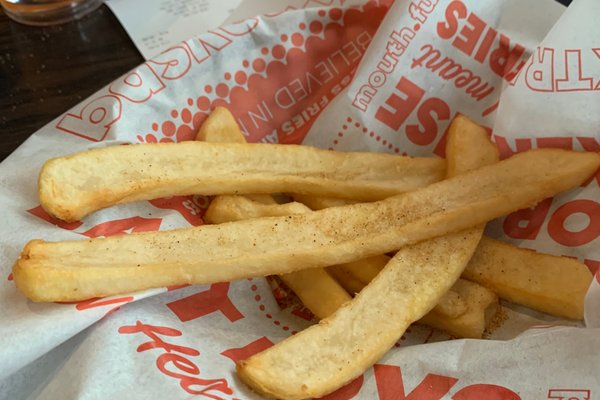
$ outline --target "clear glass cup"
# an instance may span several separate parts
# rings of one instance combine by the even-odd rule
[[[8,17],[18,22],[29,25],[43,26],[59,24],[74,20],[80,18],[94,10],[102,4],[103,0],[0,0],[0,4]]]

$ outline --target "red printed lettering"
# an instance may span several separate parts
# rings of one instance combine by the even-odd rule
[[[190,360],[178,354],[166,353],[159,356],[156,361],[156,365],[161,372],[168,376],[178,379],[181,387],[188,393],[195,395],[202,395],[214,399],[221,399],[221,397],[216,397],[211,392],[215,391],[227,394],[233,393],[224,379],[203,379],[196,376],[190,376],[185,374],[197,375],[200,373],[199,367]],[[174,370],[169,368],[169,364],[176,368]],[[177,370],[184,372],[184,374],[177,372]]]
[[[552,239],[563,245],[574,247],[583,245],[591,242],[600,236],[600,204],[592,200],[580,199],[570,201],[560,206],[551,217],[548,223],[548,232]],[[584,214],[587,218],[587,222],[582,228],[577,231],[569,230],[565,227],[565,223],[568,218],[576,214]]]
[[[209,31],[200,37],[200,38],[185,42],[195,61],[199,64],[211,57],[212,53],[215,51],[220,51],[232,43],[232,41],[223,35],[212,31]]]
[[[460,1],[453,1],[446,7],[445,14],[446,22],[439,22],[437,25],[437,32],[440,37],[444,39],[449,39],[455,35],[458,29],[458,19],[464,19],[467,15],[467,9],[465,5]]]
[[[151,200],[148,202],[155,207],[162,209],[170,209],[178,212],[189,223],[194,226],[202,225],[204,222],[202,218],[210,202],[209,198],[205,196],[195,195],[191,196],[176,196]]]
[[[600,271],[600,261],[593,260],[589,259],[585,259],[584,262],[584,263],[588,268],[593,275],[599,271]]]
[[[410,2],[408,10],[410,15],[412,19],[421,23],[425,23],[429,15],[434,9],[437,4],[438,0],[418,0],[418,4],[415,0]]]
[[[142,232],[155,231],[159,229],[162,219],[156,218],[131,217],[119,220],[105,222],[97,225],[85,232],[80,234],[93,238],[101,236],[108,236],[124,234],[135,232]]]
[[[473,52],[478,41],[486,26],[485,22],[474,14],[470,13],[465,24],[459,33],[452,43],[457,49],[470,56]]]
[[[76,303],[76,309],[80,311],[101,307],[109,305],[118,305],[112,309],[114,310],[117,309],[121,306],[130,302],[134,300],[133,296],[124,296],[126,297],[108,298],[95,298],[79,302]]]
[[[168,343],[161,338],[162,336],[173,337],[177,337],[182,336],[182,332],[176,329],[162,326],[156,326],[144,324],[138,320],[134,326],[123,326],[119,328],[118,332],[122,334],[129,334],[142,333],[152,340],[141,344],[137,348],[137,353],[157,349],[161,349],[165,352],[158,356],[156,360],[157,367],[160,372],[170,377],[177,379],[181,388],[190,394],[197,395],[203,395],[206,397],[217,400],[225,400],[220,394],[230,395],[234,392],[228,385],[226,379],[204,379],[199,377],[200,369],[197,364],[182,355],[195,357],[200,355],[199,351],[190,347]]]
[[[240,361],[244,360],[272,346],[274,344],[269,339],[263,336],[259,339],[248,344],[240,348],[234,348],[226,350],[221,353],[222,355],[231,359],[236,364]]]
[[[488,63],[491,71],[509,81],[514,79],[523,66],[523,62],[516,66],[518,60],[523,56],[525,49],[522,45],[515,43],[512,47],[509,38],[501,33],[498,39],[498,32],[473,12],[469,13],[466,6],[461,1],[452,1],[445,10],[445,21],[437,23],[436,30],[439,37],[446,40],[452,40],[452,45],[467,56],[471,56],[482,65],[489,56]],[[497,39],[496,49],[492,49]]]
[[[392,94],[386,101],[384,105],[380,106],[375,114],[375,118],[394,130],[398,130],[418,105],[417,116],[419,124],[411,124],[406,126],[406,135],[412,142],[418,145],[427,145],[433,142],[438,133],[438,121],[448,120],[450,117],[450,110],[447,104],[439,98],[430,98],[425,100],[419,105],[424,96],[425,91],[411,81],[404,77],[402,77],[396,86],[397,92]]]
[[[497,32],[496,30],[490,27],[487,32],[479,48],[474,57],[475,60],[481,64],[484,62],[496,38]]]
[[[229,321],[234,322],[240,319],[244,318],[243,314],[238,310],[228,297],[228,292],[230,283],[218,283],[211,285],[209,289],[181,299],[166,304],[176,316],[183,322],[193,320],[215,312],[221,312]]]
[[[438,98],[430,98],[425,100],[418,110],[417,115],[420,125],[407,125],[406,130],[407,137],[414,143],[420,145],[427,145],[433,142],[436,137],[438,130],[438,121],[448,120],[450,116],[450,110],[448,105],[442,100]]]
[[[550,389],[548,392],[548,399],[559,400],[591,400],[591,391],[583,389]]]
[[[165,51],[148,62],[148,63],[153,65],[153,69],[157,72],[160,77],[167,80],[176,80],[184,76],[188,72],[191,67],[191,59],[189,54],[183,46],[175,46]]]
[[[593,81],[591,77],[583,77],[582,69],[581,50],[579,49],[575,49],[571,50],[565,50],[564,55],[565,76],[562,78],[556,79],[556,90],[564,92],[587,90],[593,90]]]
[[[600,142],[592,137],[576,137],[577,140],[585,151],[600,152]],[[595,175],[596,182],[600,187],[600,170],[598,170]],[[593,176],[589,181],[585,182],[582,186],[587,186],[590,182],[594,180]]]
[[[56,125],[56,129],[95,142],[99,142],[105,139],[112,125],[121,117],[122,107],[121,101],[118,97],[110,95],[106,95],[93,100],[85,105],[78,114],[67,113],[60,119]]]
[[[525,76],[525,83],[530,90],[542,92],[594,91],[600,89],[600,78],[596,84],[594,82],[595,77],[583,75],[584,61],[588,64],[592,62],[590,57],[584,57],[582,54],[589,51],[598,56],[600,49],[595,48],[589,49],[566,49],[556,50],[552,48],[545,47],[543,48],[537,48],[534,52],[529,62]],[[555,71],[563,71],[563,76],[557,77]]]
[[[534,208],[523,209],[510,214],[504,219],[503,226],[504,233],[511,238],[520,239],[535,240],[547,215],[552,203],[552,198],[548,198],[538,204]]]
[[[52,224],[66,230],[72,230],[76,229],[82,225],[83,223],[79,221],[68,223],[51,216],[43,209],[41,205],[34,208],[27,210],[27,212]]]
[[[394,130],[398,130],[417,106],[426,92],[411,81],[402,76],[396,86],[397,92],[392,94],[385,102],[385,105],[380,106],[375,114],[375,118]]]
[[[108,306],[113,306],[104,314],[103,318],[104,317],[120,309],[121,306],[130,302],[134,301],[134,296],[124,296],[126,297],[106,298],[94,298],[78,302],[55,302],[61,304],[76,304],[75,308],[79,311],[83,311],[96,308]]]
[[[149,100],[155,94],[163,90],[165,87],[164,83],[160,80],[155,71],[151,68],[149,64],[145,63],[130,73],[112,83],[109,87],[109,92],[122,97],[133,103],[141,103]]]
[[[525,51],[524,47],[516,43],[513,48],[510,47],[510,39],[501,33],[498,48],[493,51],[490,55],[490,59],[489,61],[490,67],[498,76],[506,76],[508,72],[512,70],[515,64],[523,55]]]
[[[417,58],[412,59],[411,68],[419,67],[423,66],[433,72],[437,73],[439,77],[447,81],[452,81],[455,87],[459,89],[463,89],[466,93],[479,102],[489,96],[494,90],[494,86],[488,82],[484,82],[481,77],[477,76],[470,70],[464,67],[450,57],[442,57],[442,53],[431,45],[427,44],[420,49],[423,53]]]
[[[182,332],[176,329],[167,327],[145,324],[140,321],[136,321],[136,324],[132,326],[123,326],[119,328],[118,332],[122,334],[127,334],[142,333],[152,340],[141,344],[137,347],[137,352],[143,352],[152,349],[162,349],[168,352],[177,352],[192,356],[196,356],[200,355],[200,352],[191,348],[167,343],[160,338],[161,336],[176,337],[182,336]]]
[[[525,83],[529,89],[539,92],[554,92],[554,49],[544,48],[543,49],[538,47],[533,53],[528,67],[525,73]]]
[[[456,383],[459,379],[433,374],[429,374],[406,396],[405,391],[404,384],[400,367],[381,364],[374,364],[374,371],[378,394],[380,400],[441,400]]]
[[[363,374],[349,383],[326,396],[319,399],[324,400],[349,400],[354,399],[359,392],[362,387],[364,380]]]
[[[536,138],[537,148],[559,148],[569,150],[573,150],[573,138],[569,137],[540,137]]]
[[[506,138],[498,135],[493,135],[493,138],[499,150],[501,158],[502,159],[508,158],[516,153],[531,150],[532,146],[531,139],[527,138],[519,138],[515,140],[516,149],[514,150],[510,147]]]
[[[488,400],[521,400],[521,397],[513,391],[498,385],[484,384],[475,384],[463,388],[456,392],[452,397],[453,400],[479,400],[483,399]]]

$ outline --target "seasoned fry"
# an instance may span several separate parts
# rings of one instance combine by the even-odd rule
[[[246,143],[246,139],[237,124],[234,117],[229,110],[223,107],[216,107],[209,115],[207,119],[202,124],[194,140],[212,143]],[[247,194],[246,196],[255,201],[265,204],[278,204],[270,194]]]
[[[333,314],[342,305],[350,301],[353,298],[322,268],[313,268],[280,275],[279,276],[288,287],[293,290],[307,308],[319,319],[323,319]]]
[[[582,263],[573,259],[545,254],[521,248],[484,236],[464,271],[462,277],[489,288],[501,298],[543,312],[556,316],[579,320],[583,319],[584,299],[593,277],[588,268]],[[389,257],[383,255],[327,268],[330,273],[349,293],[357,293],[373,279],[387,264]]]
[[[348,293],[355,293],[360,291],[372,278],[363,283],[349,274],[350,279],[356,279],[359,287],[356,292],[347,289],[346,275],[341,279],[335,272],[337,267],[329,267],[327,271],[334,271],[335,280],[321,268],[298,271],[290,274],[279,275],[284,281],[299,297],[303,302],[315,315],[321,319],[329,316],[351,298]],[[484,327],[479,325],[479,320],[483,322],[485,309],[477,306],[481,301],[481,295],[475,290],[457,290],[453,288],[445,294],[435,308],[427,321],[421,319],[422,323],[447,331],[454,335],[469,334],[465,337],[481,337]],[[211,216],[206,222],[215,223],[221,223],[265,216],[297,214],[312,212],[309,208],[299,203],[268,205],[261,204],[241,196],[218,196],[218,202],[212,202],[207,212]],[[362,271],[371,265],[375,271],[374,277],[385,265],[391,258],[386,256],[377,256],[364,260],[356,261],[357,266],[356,271]],[[469,312],[469,317],[463,317],[459,320],[453,320]],[[480,286],[468,281],[465,285]],[[463,298],[463,296],[473,296],[473,298]],[[473,323],[470,327],[464,324]],[[369,265],[369,259],[374,261]],[[465,287],[464,282],[460,288]],[[486,288],[481,290],[489,292]],[[480,314],[478,319],[476,313]]]
[[[538,253],[534,251],[520,248],[489,238],[483,238],[480,246],[463,273],[463,277],[478,283],[492,290],[502,298],[543,312],[562,317],[579,320],[583,319],[584,299],[593,277],[588,268],[582,263],[573,259]]]
[[[450,288],[459,277],[476,248],[483,231],[483,225],[438,237],[400,249],[381,272],[350,302],[330,317],[290,338],[239,363],[237,369],[239,376],[257,392],[281,399],[304,399],[323,396],[337,389],[361,374],[387,352],[401,336],[409,325],[427,314]],[[464,118],[456,118],[450,128],[446,154],[457,162],[453,173],[460,173],[498,161],[498,152],[483,132],[484,157],[478,158],[479,149],[474,146],[462,154],[454,153],[461,149],[459,136],[472,136],[477,144],[482,134],[482,129]]]
[[[466,338],[481,338],[485,329],[499,309],[498,296],[493,292],[478,284],[459,278],[446,295],[451,294],[458,297],[461,301],[458,307],[454,309],[441,310],[439,305],[453,304],[446,300],[442,300],[436,307],[417,322],[423,324],[445,331],[457,337]],[[451,317],[447,313],[456,312],[462,309],[464,311],[458,315]]]
[[[379,273],[392,258],[385,255],[382,255],[339,265],[327,267],[327,270],[340,284],[347,291],[352,294],[358,293],[373,280],[378,273]],[[453,318],[463,314],[467,311],[467,306],[458,292],[454,288],[447,292],[440,302],[434,309],[438,314],[448,317]]]
[[[318,318],[322,319],[330,315],[342,305],[352,298],[338,282],[334,279],[322,268],[312,268],[280,275],[279,276],[289,288],[293,290],[307,308]],[[216,224],[267,216],[281,216],[311,212],[306,206],[295,202],[284,204],[265,205],[242,196],[218,196],[212,202],[205,215],[206,222]]]
[[[152,232],[79,241],[47,242],[36,240],[27,243],[13,270],[17,287],[31,299],[39,301],[70,301],[177,284],[222,282],[243,278],[286,273],[313,267],[339,264],[388,252],[433,237],[466,229],[533,204],[557,193],[577,186],[584,182],[600,166],[600,154],[574,152],[558,149],[539,149],[519,154],[495,164],[409,192],[376,202],[337,207],[300,215],[261,218],[231,223],[159,232]]]
[[[379,255],[338,265],[328,267],[328,271],[349,293],[354,294],[359,293],[368,283],[372,281],[375,277],[385,266],[392,257],[385,255]]]
[[[524,249],[483,236],[473,257],[463,272],[463,278],[476,282],[490,289],[501,298],[530,308],[556,316],[579,320],[583,319],[584,299],[593,277],[588,268],[577,260],[540,253]],[[328,267],[328,271],[350,294],[360,292],[385,266],[391,257],[380,255],[365,259]],[[339,205],[342,199],[323,199],[311,196],[294,196],[295,199],[305,201],[315,210],[327,208],[332,203]]]
[[[75,221],[94,211],[117,204],[177,195],[269,194],[279,192],[290,192],[337,197],[341,196],[366,200],[381,199],[441,180],[445,170],[445,161],[431,158],[414,158],[375,153],[350,153],[334,152],[305,146],[256,144],[194,142],[165,143],[107,147],[49,160],[43,166],[39,179],[39,194],[41,205],[49,214],[66,221]]]
[[[305,305],[317,318],[321,319],[330,315],[343,304],[351,299],[350,295],[321,267],[293,272],[287,274],[279,275],[286,285],[292,289]],[[253,195],[251,196],[218,196],[213,199],[204,217],[205,221],[209,223],[223,223],[258,217],[290,215],[310,211],[307,207],[299,203],[277,204],[271,195]],[[196,139],[211,142],[229,142],[245,143],[245,139],[232,114],[225,108],[217,107],[202,125]]]

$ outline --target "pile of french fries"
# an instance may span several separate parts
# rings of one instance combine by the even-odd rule
[[[500,298],[554,315],[578,320],[583,318],[583,301],[593,275],[579,261],[526,250],[483,236],[484,223],[583,184],[600,166],[600,153],[547,149],[524,152],[502,161],[484,129],[460,115],[453,121],[447,137],[446,160],[367,153],[332,152],[304,146],[247,144],[232,115],[225,109],[217,107],[201,127],[195,142],[115,146],[48,160],[39,176],[40,203],[49,214],[66,221],[77,220],[96,210],[122,203],[168,196],[198,194],[215,196],[204,218],[211,225],[168,231],[142,233],[79,241],[47,242],[35,239],[26,245],[13,269],[15,284],[33,301],[75,301],[171,285],[204,284],[278,274],[321,322],[237,364],[238,375],[254,390],[266,396],[284,399],[302,399],[327,395],[362,374],[395,344],[410,324],[417,322],[447,331],[457,337],[480,338],[497,311]]]

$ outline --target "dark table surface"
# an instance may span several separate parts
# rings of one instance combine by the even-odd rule
[[[79,21],[57,26],[40,28],[21,25],[10,20],[0,10],[0,160],[4,159],[31,134],[50,121],[116,78],[144,61],[142,57],[114,15],[106,6],[102,7]]]
[[[11,21],[0,10],[0,161],[4,159],[31,134],[50,121],[116,78],[144,61],[118,20],[105,5],[79,21],[58,26],[42,28],[25,26]],[[566,6],[571,0],[558,0]]]

